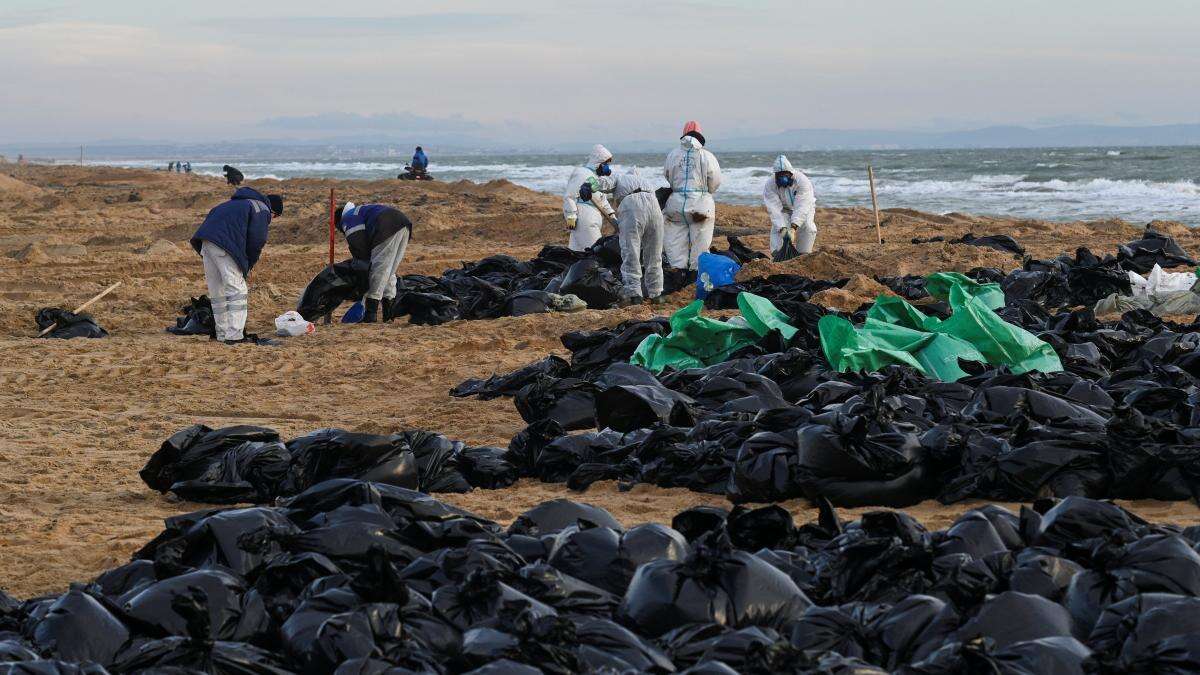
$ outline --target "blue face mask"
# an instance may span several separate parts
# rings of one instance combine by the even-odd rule
[[[611,175],[611,169],[608,163],[603,163],[597,167],[596,172],[597,176],[607,176]]]
[[[778,174],[775,178],[776,186],[783,187],[787,187],[791,186],[794,182],[793,176],[786,174]]]

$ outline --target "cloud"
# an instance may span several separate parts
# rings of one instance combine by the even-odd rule
[[[347,39],[368,37],[405,35],[409,40],[436,34],[467,32],[515,26],[527,18],[522,14],[479,13],[434,13],[430,14],[410,14],[398,16],[371,16],[349,17],[319,16],[298,16],[253,20],[242,18],[221,18],[200,22],[199,26],[218,29],[224,34],[259,35],[269,36],[286,35],[292,38],[318,38]]]

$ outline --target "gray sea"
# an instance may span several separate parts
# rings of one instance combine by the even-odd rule
[[[820,206],[870,206],[866,166],[873,165],[881,208],[903,207],[938,213],[958,212],[1056,220],[1122,218],[1137,223],[1169,218],[1200,227],[1200,147],[1075,147],[1067,148],[849,151],[794,151],[784,153],[812,179]],[[268,160],[249,156],[236,160],[212,157],[167,157],[95,160],[88,163],[159,168],[176,159],[191,161],[194,171],[216,175],[228,160],[250,177],[315,177],[376,179],[394,177],[406,164],[403,156],[345,159],[323,158]],[[573,166],[584,161],[583,154],[440,154],[432,148],[430,172],[438,179],[484,182],[501,177],[542,192],[560,193]],[[759,203],[763,183],[775,155],[770,153],[724,152],[715,144],[709,146],[722,164],[724,179],[717,200],[745,204]],[[662,154],[622,154],[614,147],[616,170],[635,165],[646,176],[661,179]]]

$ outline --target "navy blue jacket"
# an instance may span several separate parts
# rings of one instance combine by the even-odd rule
[[[413,169],[425,169],[428,165],[428,159],[423,150],[418,150],[414,154],[410,164]]]
[[[208,241],[220,247],[236,261],[244,274],[248,274],[258,260],[268,237],[268,229],[272,216],[267,197],[252,188],[240,187],[235,192],[232,199],[216,206],[207,215],[203,223],[192,237],[191,243],[196,252],[200,252],[203,241]]]
[[[408,229],[411,238],[412,223],[403,213],[393,207],[377,204],[362,204],[343,214],[338,228],[344,234],[353,257],[360,260],[370,260],[372,249],[403,229]]]

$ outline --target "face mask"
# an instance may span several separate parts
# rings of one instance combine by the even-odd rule
[[[608,163],[605,163],[598,166],[595,173],[599,176],[607,176],[611,175],[611,169]]]
[[[792,175],[783,174],[779,174],[781,175],[776,175],[775,180],[777,186],[782,187],[788,187],[792,185],[794,181]]]

